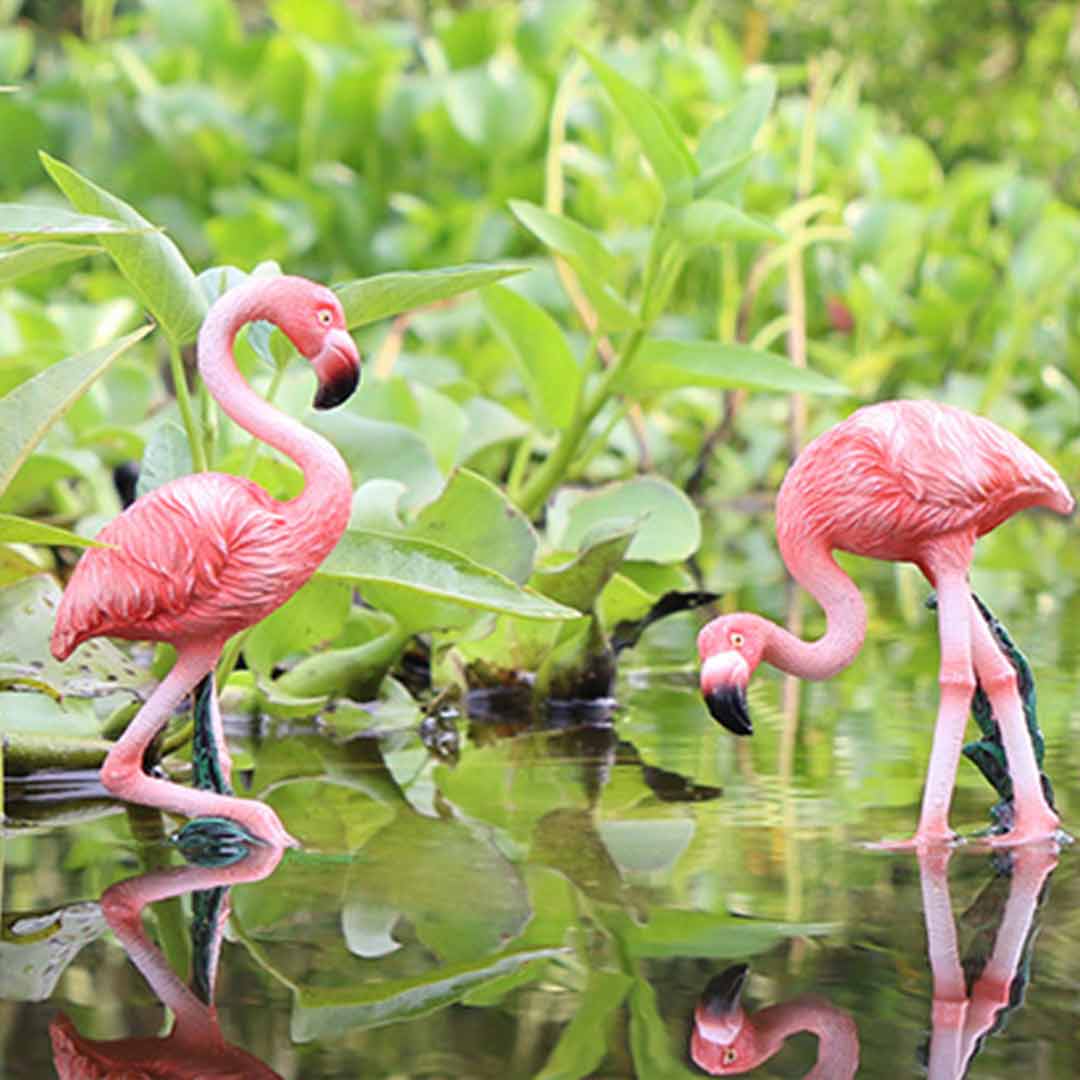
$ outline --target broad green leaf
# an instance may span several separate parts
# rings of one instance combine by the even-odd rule
[[[583,50],[587,62],[640,142],[644,152],[665,191],[672,192],[697,175],[699,169],[673,119],[659,100],[625,78],[614,69],[594,55]]]
[[[527,387],[536,421],[547,430],[558,430],[566,426],[572,418],[581,383],[581,369],[557,323],[540,307],[524,297],[501,286],[489,286],[482,294],[484,307],[497,331],[519,360],[523,379]]]
[[[632,984],[631,977],[621,972],[591,969],[580,1002],[575,1008],[570,1022],[562,1031],[552,1053],[541,1071],[536,1074],[536,1080],[575,1080],[594,1075],[608,1053],[609,1041],[603,1036],[612,1027],[616,1010],[620,1007]]]
[[[701,537],[701,526],[696,508],[683,492],[660,476],[642,476],[589,490],[567,488],[560,491],[553,502],[549,514],[548,527],[550,543],[560,550],[573,550],[581,546],[595,529],[614,530],[619,524],[636,523],[637,530],[626,556],[633,559],[646,559],[658,562],[678,562],[697,552]]]
[[[136,488],[136,496],[140,498],[151,491],[193,471],[191,450],[186,433],[180,425],[172,421],[166,421],[155,428],[146,445],[142,458]]]
[[[523,200],[511,200],[509,204],[513,213],[537,238],[549,248],[570,260],[576,267],[601,280],[609,279],[614,273],[616,265],[615,259],[598,236],[586,227],[564,216],[552,213],[536,205]]]
[[[685,206],[674,209],[668,216],[668,223],[676,232],[684,244],[693,247],[704,245],[714,245],[730,240],[748,240],[763,241],[783,239],[783,233],[765,219],[745,212],[730,204],[716,199],[698,199]]]
[[[702,135],[696,157],[704,170],[715,168],[738,158],[751,150],[754,140],[772,108],[776,96],[777,82],[775,75],[769,70],[763,70],[755,80],[751,82],[723,117],[709,126]]]
[[[40,158],[53,180],[78,210],[107,217],[148,230],[138,235],[126,236],[100,235],[100,241],[147,308],[160,323],[168,336],[178,346],[194,341],[207,310],[207,304],[193,272],[174,243],[161,233],[129,205],[83,177],[68,165],[42,152]]]
[[[748,346],[698,340],[655,339],[646,342],[620,385],[621,389],[634,396],[660,391],[692,386],[716,388],[747,388],[783,392],[804,392],[843,396],[850,393],[844,386],[813,371],[794,366],[784,357]]]
[[[469,264],[432,270],[391,272],[373,277],[349,282],[336,287],[350,328],[365,325],[402,312],[412,310],[480,288],[507,277],[523,272],[528,267],[507,263]]]
[[[85,257],[100,252],[102,248],[92,245],[69,244],[58,242],[44,242],[0,251],[0,284],[14,280],[21,276]]]
[[[19,469],[48,431],[98,377],[125,351],[149,333],[153,326],[147,325],[116,341],[88,352],[68,358],[50,366],[36,376],[19,384],[0,400],[0,495],[4,492]]]
[[[536,571],[531,582],[536,589],[557,602],[569,605],[584,613],[591,612],[601,591],[619,567],[631,544],[636,530],[616,522],[611,527],[592,530],[586,537],[581,550],[573,559],[561,565],[544,567]]]
[[[316,576],[303,586],[279,608],[253,628],[244,643],[243,650],[246,661],[253,671],[265,674],[270,673],[277,662],[290,655],[336,637],[344,627],[351,604],[351,587],[345,582]]]
[[[27,543],[47,545],[59,545],[79,547],[106,547],[110,546],[71,532],[62,528],[7,514],[0,514],[0,543]]]
[[[487,448],[495,445],[524,437],[530,430],[528,425],[514,413],[500,404],[486,397],[476,396],[469,399],[463,407],[468,423],[458,451],[458,464],[467,463],[474,455]]]
[[[42,572],[43,567],[25,554],[13,547],[7,547],[0,543],[0,589]]]
[[[523,584],[531,572],[538,542],[535,531],[528,520],[495,485],[480,475],[460,468],[453,473],[441,495],[422,509],[408,531],[411,536],[432,541],[466,555],[480,564],[501,573],[517,584]]]
[[[16,691],[0,692],[0,714],[3,718],[3,727],[5,734],[17,734],[41,736],[96,737],[99,733],[99,727],[91,704],[88,700],[70,697],[57,701],[45,694]]]
[[[576,611],[553,602],[456,552],[432,542],[366,530],[348,530],[319,571],[325,576],[349,581],[362,589],[367,585],[388,587],[420,613],[410,623],[423,620],[423,605],[438,601],[450,601],[461,606],[507,614],[527,619],[550,620],[575,619],[580,617]]]
[[[676,1052],[667,1026],[660,1014],[655,987],[644,978],[637,978],[629,992],[630,1042],[633,1064],[633,1075],[639,1080],[697,1080],[701,1075],[696,1069],[692,1071],[682,1063],[687,1055],[683,1046]]]
[[[145,222],[140,225],[125,222],[94,214],[80,214],[58,207],[3,203],[0,206],[0,239],[6,240],[37,235],[52,237],[100,235],[106,234],[115,235],[135,234],[153,230],[153,226]]]
[[[445,83],[445,101],[448,114],[455,129],[467,141],[493,157],[502,158],[521,153],[537,140],[543,128],[545,109],[545,94],[543,84],[525,68],[503,62],[489,67],[476,67],[452,73]]]

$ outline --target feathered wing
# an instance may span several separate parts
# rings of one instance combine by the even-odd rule
[[[782,489],[778,514],[790,544],[807,535],[823,536],[835,547],[880,558],[905,559],[912,556],[922,541],[952,533],[984,534],[1022,508],[1038,504],[1068,511],[1072,499],[1052,468],[1022,441],[993,423],[951,407],[928,402],[891,402],[864,408],[811,444],[798,459]]]
[[[112,547],[90,549],[81,559],[66,589],[57,614],[52,640],[53,654],[63,660],[80,642],[103,634],[137,640],[170,640],[177,621],[199,608],[211,610],[226,593],[234,575],[229,568],[244,560],[244,549],[261,536],[279,534],[284,522],[273,500],[258,486],[240,478],[211,473],[183,477],[144,496],[101,530],[98,539]]]

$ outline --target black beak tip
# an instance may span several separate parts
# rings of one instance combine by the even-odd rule
[[[745,692],[740,686],[720,686],[705,695],[705,702],[710,713],[715,720],[735,735],[746,736],[754,734]]]
[[[702,993],[701,1006],[711,1017],[720,1018],[731,1014],[739,1007],[743,990],[749,973],[749,966],[744,963],[731,966],[711,979]]]
[[[341,374],[330,380],[320,383],[319,388],[313,402],[313,407],[318,410],[324,410],[336,407],[349,398],[355,390],[359,381],[359,368],[350,365]]]

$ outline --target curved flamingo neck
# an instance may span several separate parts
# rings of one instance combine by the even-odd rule
[[[818,1056],[814,1066],[806,1075],[805,1080],[848,1080],[855,1076],[859,1059],[859,1049],[857,1028],[851,1016],[823,999],[811,995],[765,1008],[753,1015],[752,1022],[758,1033],[760,1046],[764,1055],[762,1060],[775,1054],[788,1037],[806,1030],[818,1038]]]
[[[781,533],[780,545],[783,558],[795,580],[815,598],[825,611],[827,622],[826,635],[814,642],[806,642],[779,626],[771,624],[763,658],[775,667],[803,678],[818,680],[830,678],[853,661],[864,641],[867,622],[865,605],[858,589],[817,537],[787,538]]]
[[[289,302],[288,279],[268,279],[251,281],[226,293],[212,308],[199,333],[197,348],[199,373],[209,391],[229,417],[247,431],[293,460],[303,472],[306,486],[297,497],[281,505],[283,511],[298,528],[309,522],[314,527],[312,538],[331,537],[331,548],[348,522],[353,488],[348,468],[335,447],[314,431],[269,404],[248,385],[236,366],[233,348],[236,335],[246,323],[262,319],[278,324]]]

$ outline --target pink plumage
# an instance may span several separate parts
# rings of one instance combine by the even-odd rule
[[[777,535],[782,556],[793,577],[820,602],[828,617],[825,637],[809,644],[757,615],[735,614],[713,620],[699,634],[702,688],[714,717],[739,735],[752,733],[744,693],[751,673],[762,660],[792,674],[811,679],[828,678],[851,663],[862,644],[866,628],[865,606],[857,589],[832,556],[833,550],[918,565],[937,590],[942,651],[940,709],[915,847],[950,840],[947,813],[976,673],[998,718],[1016,794],[1016,823],[998,842],[1018,843],[1054,834],[1059,821],[1044,798],[1012,666],[997,647],[970,594],[967,576],[976,540],[1021,509],[1039,506],[1068,515],[1075,501],[1050,465],[1020,440],[992,422],[950,406],[924,401],[893,401],[862,408],[811,442],[790,468],[777,499]]]
[[[318,434],[264,402],[240,376],[231,352],[234,337],[244,323],[262,318],[279,325],[314,368],[320,384],[315,407],[332,407],[350,395],[358,382],[359,356],[347,332],[342,307],[332,291],[299,277],[254,279],[226,294],[213,306],[198,335],[199,371],[210,392],[233,420],[299,464],[306,482],[298,497],[281,503],[247,479],[216,473],[191,474],[148,493],[102,530],[98,538],[111,547],[90,549],[77,564],[60,604],[52,638],[52,653],[63,660],[85,640],[101,635],[172,643],[178,654],[174,668],[149,699],[108,756],[101,772],[105,786],[121,797],[185,814],[204,813],[234,818],[261,840],[276,844],[293,843],[270,808],[251,801],[187,789],[143,774],[140,763],[147,744],[185,695],[213,669],[226,639],[275,610],[306,582],[339,539],[349,520],[352,490],[349,472],[338,451]]]

